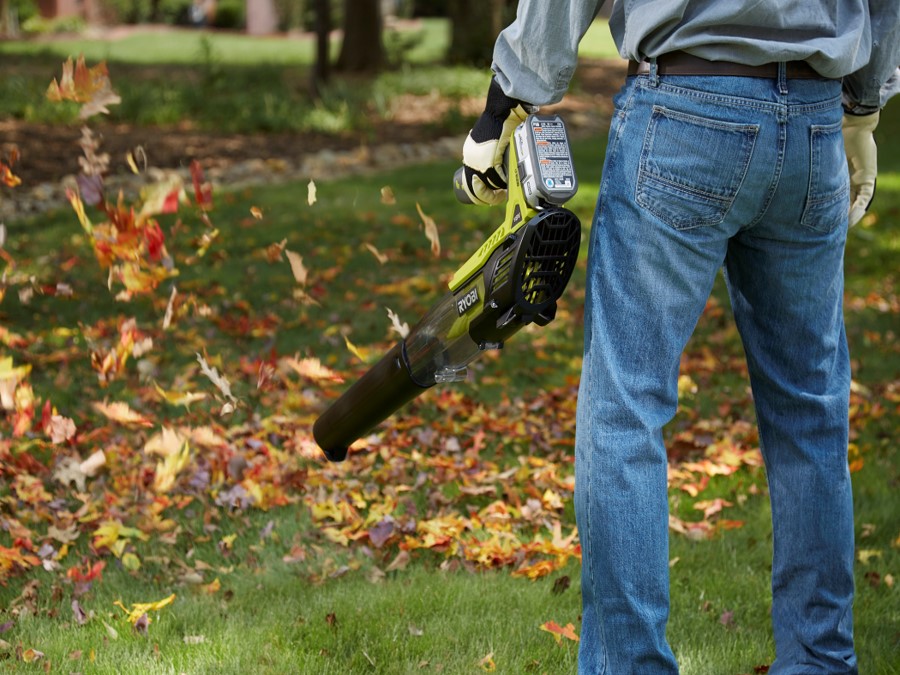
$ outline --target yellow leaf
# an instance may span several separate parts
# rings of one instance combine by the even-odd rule
[[[39,660],[44,657],[44,653],[39,651],[32,648],[29,648],[22,653],[22,660],[26,663],[31,663]]]
[[[250,211],[251,214],[255,219],[260,220],[263,218],[263,212],[259,207],[255,206],[251,206]]]
[[[139,620],[141,616],[151,611],[157,611],[171,604],[176,599],[176,594],[174,593],[169,596],[159,601],[148,603],[132,603],[131,609],[126,608],[124,604],[119,599],[112,604],[121,608],[126,613],[128,621],[133,624]]]
[[[190,404],[197,401],[203,400],[208,397],[206,393],[182,392],[170,392],[163,389],[157,384],[155,384],[155,389],[165,401],[173,405],[183,405],[188,409]]]
[[[164,457],[163,461],[157,463],[154,479],[154,490],[158,493],[163,493],[168,491],[174,485],[178,475],[187,465],[190,460],[190,444],[186,440],[179,451]]]
[[[396,204],[396,199],[392,189],[390,186],[383,186],[380,191],[381,193],[381,203],[387,205],[391,205]]]
[[[317,199],[317,189],[315,184],[313,180],[310,180],[307,187],[308,193],[307,199],[309,207],[316,203]]]
[[[355,356],[365,363],[368,363],[371,357],[371,354],[369,350],[362,349],[353,344],[345,334],[344,339],[348,350]]]
[[[139,570],[141,566],[141,562],[137,555],[133,553],[129,552],[121,556],[121,561],[123,565],[127,570],[131,571],[135,571]]]
[[[883,551],[879,549],[861,549],[857,551],[857,557],[863,565],[867,565],[872,559],[882,557]]]

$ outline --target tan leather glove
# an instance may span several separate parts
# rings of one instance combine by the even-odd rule
[[[507,179],[504,157],[514,129],[531,112],[535,112],[537,108],[507,96],[494,77],[489,87],[485,109],[466,139],[463,149],[463,178],[461,188],[473,203],[484,205],[500,204],[506,199]]]
[[[845,114],[843,118],[843,130],[845,150],[849,165],[851,189],[851,202],[849,214],[849,224],[852,228],[863,218],[874,196],[877,176],[877,149],[873,134],[878,124],[880,113],[876,112],[868,115],[859,115]]]

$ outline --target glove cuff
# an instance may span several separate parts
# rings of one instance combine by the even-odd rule
[[[491,81],[487,95],[485,109],[483,113],[476,122],[470,133],[473,140],[478,143],[486,141],[495,140],[501,136],[504,125],[512,114],[523,121],[529,113],[537,111],[537,107],[506,95],[496,78],[494,76]]]

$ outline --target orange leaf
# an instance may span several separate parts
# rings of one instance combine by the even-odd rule
[[[540,626],[540,629],[549,633],[554,636],[558,644],[562,644],[562,637],[576,642],[580,640],[578,636],[575,632],[574,625],[570,622],[564,627],[559,626],[556,622],[548,621]]]
[[[57,102],[67,100],[84,104],[79,114],[83,120],[97,113],[108,113],[107,105],[117,104],[121,102],[120,97],[112,90],[105,61],[89,69],[82,54],[74,65],[71,56],[63,65],[62,75],[59,82],[54,78],[47,90],[47,97],[50,101]]]
[[[339,374],[323,365],[317,358],[306,358],[299,360],[289,357],[281,360],[281,363],[293,370],[303,377],[315,382],[328,381],[342,383],[344,380]]]

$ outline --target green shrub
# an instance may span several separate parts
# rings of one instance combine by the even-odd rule
[[[220,0],[217,6],[213,24],[216,28],[231,29],[241,29],[245,27],[246,23],[246,8],[244,0]]]

